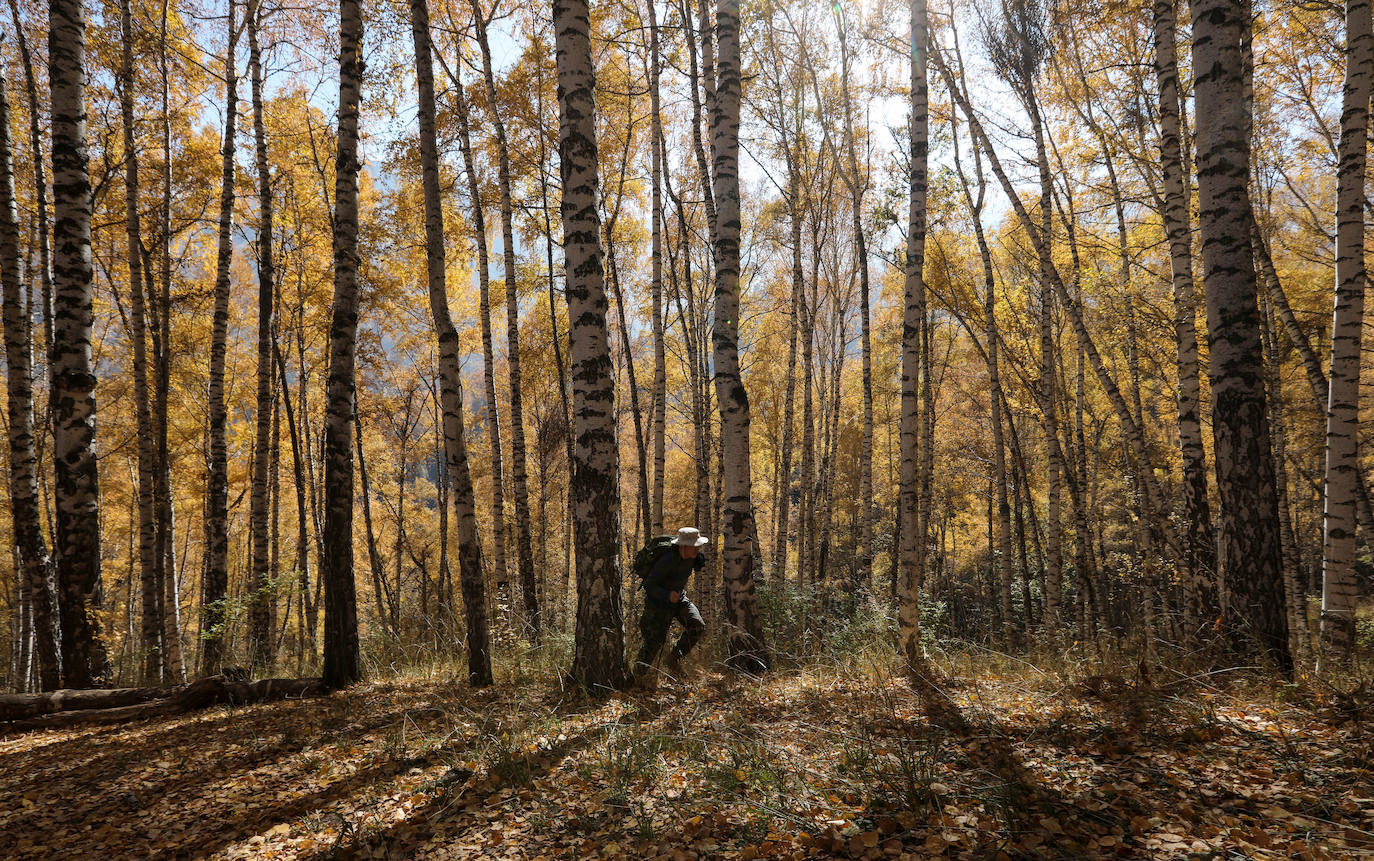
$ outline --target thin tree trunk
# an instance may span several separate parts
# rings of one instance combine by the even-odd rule
[[[19,246],[19,228],[14,185],[9,103],[4,78],[0,75],[0,279],[3,283],[4,330],[8,400],[9,488],[15,550],[20,568],[21,613],[27,624],[21,625],[20,647],[27,652],[30,641],[36,662],[38,688],[46,692],[60,687],[62,679],[58,602],[54,571],[41,526],[37,478],[38,467],[34,426],[31,315],[32,282],[26,282]],[[24,680],[28,678],[29,661],[27,655],[20,662]]]
[[[203,585],[201,638],[203,642],[201,673],[209,676],[218,672],[223,656],[228,594],[228,477],[226,432],[225,373],[230,301],[230,270],[233,248],[232,235],[235,186],[235,149],[237,96],[236,43],[239,30],[236,21],[236,3],[232,0],[229,5],[227,46],[225,60],[225,127],[222,144],[221,185],[209,387],[209,464],[205,525],[206,568]]]
[[[542,632],[536,591],[530,522],[525,433],[524,429],[519,336],[519,290],[514,246],[510,162],[504,122],[501,117],[487,34],[487,24],[476,1],[472,0],[476,32],[483,59],[483,69],[490,115],[497,146],[507,321],[507,333],[512,474],[516,528],[515,539],[518,569],[525,607],[525,620],[531,640],[537,643]]]
[[[559,146],[566,275],[576,446],[569,491],[570,503],[573,507],[578,600],[571,677],[585,689],[599,693],[622,686],[628,677],[624,654],[619,555],[620,526],[619,469],[614,428],[614,393],[600,233],[598,162],[595,121],[595,71],[591,47],[589,11],[587,0],[555,0],[553,7],[560,115]]]
[[[170,391],[172,253],[171,204],[172,197],[170,91],[167,36],[170,0],[162,0],[158,62],[161,100],[160,120],[163,155],[159,242],[159,258],[160,272],[153,341],[156,359],[154,404],[152,417],[155,428],[157,452],[156,497],[158,578],[163,591],[162,612],[164,623],[163,645],[165,650],[164,667],[172,682],[185,681],[185,669],[181,645],[180,601],[175,553],[175,522],[171,483],[171,463],[168,439],[168,407]]]
[[[325,596],[323,684],[334,690],[358,681],[361,676],[353,563],[353,469],[350,440],[356,406],[355,361],[358,308],[358,119],[363,68],[362,53],[363,22],[359,0],[340,0],[340,81],[334,227],[334,294],[330,335],[330,356],[325,434],[325,551],[321,567]]]
[[[96,381],[91,362],[92,305],[91,232],[92,187],[89,180],[85,101],[86,77],[85,15],[82,0],[52,0],[49,5],[49,62],[54,200],[53,344],[50,365],[54,441],[56,528],[54,539],[64,686],[82,688],[102,683],[110,673],[100,623],[101,563],[98,475],[95,447]]]
[[[131,313],[130,330],[136,427],[138,546],[141,598],[140,644],[143,651],[142,677],[147,684],[158,684],[163,678],[163,626],[160,583],[158,579],[154,484],[156,465],[147,379],[147,331],[139,198],[140,192],[134,125],[134,105],[133,28],[129,0],[120,0],[121,62],[118,79],[124,157],[125,215]]]
[[[652,306],[652,328],[654,356],[654,372],[651,396],[651,441],[653,477],[650,523],[650,535],[657,535],[664,531],[664,510],[666,450],[666,360],[662,286],[663,243],[665,227],[661,185],[665,154],[660,98],[661,57],[656,2],[647,2],[649,22],[649,82],[652,161],[651,172],[651,268],[650,295]]]
[[[789,339],[781,445],[782,453],[779,480],[779,499],[776,512],[772,577],[779,583],[786,582],[790,531],[790,518],[797,354],[800,328],[799,314],[803,300],[804,278],[801,253],[801,220],[800,187],[795,164],[789,149],[787,156],[789,225],[792,244],[791,257],[791,271],[792,289],[789,312]]]
[[[1369,0],[1346,0],[1346,74],[1343,94],[1337,187],[1336,297],[1333,323],[1326,434],[1325,508],[1323,528],[1322,666],[1348,661],[1354,646],[1358,590],[1355,569],[1356,484],[1360,468],[1358,451],[1361,350],[1366,279],[1365,248],[1365,208],[1366,160],[1372,76],[1374,72],[1374,37]]]
[[[499,415],[496,397],[494,356],[490,309],[489,261],[484,210],[470,139],[468,107],[461,80],[444,64],[441,56],[440,61],[454,88],[453,102],[458,123],[459,144],[464,163],[472,209],[472,221],[476,245],[479,293],[479,306],[484,360],[485,412],[491,454],[492,514],[493,533],[492,562],[495,569],[498,594],[507,594],[509,577],[506,555],[506,530],[504,492],[504,468]]]
[[[1266,657],[1287,673],[1292,670],[1283,597],[1281,547],[1260,346],[1255,276],[1249,232],[1252,215],[1248,187],[1249,170],[1248,107],[1242,107],[1240,40],[1251,24],[1237,0],[1193,0],[1193,48],[1197,113],[1199,216],[1205,274],[1213,407],[1213,430],[1221,524],[1219,561],[1227,596],[1226,628],[1230,644],[1241,656]]]
[[[919,689],[927,684],[928,671],[921,643],[920,610],[924,537],[920,520],[920,468],[922,460],[923,425],[919,403],[921,367],[920,339],[926,313],[924,269],[928,182],[928,87],[925,62],[928,37],[926,0],[910,0],[910,33],[912,48],[910,103],[910,149],[909,204],[905,273],[901,376],[899,527],[902,542],[899,551],[901,584],[898,590],[898,641],[910,682]]]
[[[250,528],[253,539],[252,569],[250,577],[249,636],[252,666],[270,667],[274,651],[269,607],[270,591],[268,540],[269,453],[273,394],[272,390],[273,366],[272,344],[274,339],[272,315],[275,305],[275,266],[273,252],[273,205],[266,133],[263,118],[263,76],[258,35],[262,11],[259,0],[251,0],[246,16],[249,44],[255,157],[258,189],[259,222],[257,231],[258,309],[255,430],[250,519]]]

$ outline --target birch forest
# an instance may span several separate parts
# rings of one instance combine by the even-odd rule
[[[0,842],[18,857],[1021,858],[1350,858],[1373,852],[1374,531],[1364,341],[1374,29],[1369,0],[552,0],[342,0],[307,6],[252,0],[11,0],[0,11],[0,249],[6,396],[0,490]],[[701,532],[699,564],[661,600],[644,554],[686,526]],[[633,660],[664,612],[675,650]]]

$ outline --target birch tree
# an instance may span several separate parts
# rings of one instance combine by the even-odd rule
[[[101,554],[98,475],[95,446],[96,381],[91,362],[92,308],[91,219],[92,197],[87,148],[85,12],[81,0],[52,0],[49,5],[49,72],[51,107],[54,230],[53,267],[53,335],[50,362],[55,504],[55,558],[60,610],[61,655],[64,687],[81,688],[97,685],[107,677],[108,665],[99,616],[101,593]]]
[[[252,548],[250,587],[250,652],[253,665],[268,666],[272,660],[275,641],[270,628],[270,606],[272,585],[270,580],[268,526],[270,438],[274,407],[272,343],[274,338],[273,313],[276,300],[272,185],[268,162],[268,145],[263,117],[263,76],[259,31],[263,14],[260,0],[251,0],[245,21],[248,33],[255,164],[257,175],[259,218],[257,233],[258,312],[255,428],[250,513]]]
[[[230,269],[233,251],[232,231],[235,196],[235,159],[237,112],[237,66],[235,54],[239,30],[236,20],[236,2],[231,0],[228,7],[227,40],[224,64],[225,120],[221,153],[221,176],[211,352],[208,390],[209,404],[209,456],[204,525],[205,562],[202,588],[201,671],[205,676],[219,672],[227,617],[228,575],[228,503],[229,489],[226,429],[225,370],[230,308]]]
[[[1173,295],[1176,356],[1179,383],[1176,402],[1183,475],[1182,491],[1186,532],[1183,570],[1185,636],[1191,641],[1201,628],[1220,614],[1215,585],[1215,550],[1207,489],[1206,462],[1200,413],[1199,363],[1196,330],[1196,305],[1189,206],[1190,184],[1184,171],[1180,125],[1181,104],[1176,53],[1175,0],[1157,0],[1152,4],[1160,134],[1160,152],[1163,195],[1160,211],[1168,239]]]
[[[9,487],[13,531],[32,615],[33,645],[40,691],[58,689],[62,680],[57,596],[54,569],[41,526],[33,400],[33,369],[31,319],[27,311],[32,307],[32,283],[26,280],[20,249],[18,215],[15,197],[9,102],[5,80],[0,74],[0,282],[3,288],[4,333],[8,403]]]
[[[1345,81],[1343,91],[1337,181],[1336,291],[1332,334],[1326,433],[1325,506],[1323,525],[1322,662],[1347,660],[1354,643],[1355,615],[1358,593],[1354,567],[1356,514],[1356,484],[1360,468],[1358,451],[1361,351],[1366,277],[1365,254],[1366,159],[1372,76],[1374,72],[1374,37],[1369,0],[1346,0]]]
[[[358,301],[358,124],[363,69],[362,52],[363,22],[359,0],[340,0],[340,73],[333,238],[334,256],[334,295],[332,308],[325,430],[325,486],[324,553],[320,564],[325,596],[323,684],[339,689],[359,680],[361,674],[353,561],[353,467],[351,447],[355,409],[355,366]]]
[[[770,660],[757,611],[754,561],[760,549],[754,547],[749,402],[739,368],[740,188],[738,170],[740,106],[741,93],[738,0],[719,0],[716,9],[717,61],[714,103],[711,112],[711,141],[715,214],[715,315],[712,335],[717,399],[720,406],[723,465],[723,543],[721,554],[731,665],[753,674],[768,669]]]
[[[459,337],[450,315],[447,293],[443,212],[441,197],[431,39],[427,0],[411,0],[410,8],[417,77],[418,110],[425,217],[428,299],[438,347],[445,470],[459,538],[459,573],[465,609],[469,683],[481,687],[492,683],[489,634],[481,547],[478,535],[474,493],[470,474],[465,437]]]
[[[604,692],[621,686],[629,679],[624,653],[619,553],[620,533],[619,461],[615,436],[614,389],[602,258],[595,103],[596,78],[591,45],[588,0],[554,0],[553,12],[558,78],[560,175],[563,193],[560,207],[563,225],[573,404],[574,455],[569,497],[574,509],[573,518],[577,597],[572,678],[587,690]]]
[[[519,296],[514,239],[510,157],[504,121],[501,117],[488,36],[489,16],[484,18],[479,2],[472,0],[475,29],[482,56],[482,65],[490,116],[497,152],[505,298],[507,313],[507,361],[509,376],[509,396],[512,478],[516,534],[517,563],[524,604],[525,624],[532,640],[538,642],[541,626],[535,579],[530,520],[519,335]]]
[[[1282,669],[1291,670],[1283,596],[1280,535],[1263,375],[1255,276],[1249,232],[1252,215],[1249,193],[1249,107],[1242,95],[1241,37],[1251,23],[1240,0],[1192,0],[1199,218],[1206,293],[1212,392],[1214,451],[1220,520],[1219,562],[1227,600],[1226,627],[1231,646],[1243,655],[1266,656]]]

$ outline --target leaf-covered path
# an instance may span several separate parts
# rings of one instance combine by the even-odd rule
[[[1374,858],[1374,751],[1368,730],[1319,694],[1289,694],[1287,704],[1242,685],[1145,688],[1112,678],[1075,682],[982,672],[953,690],[976,730],[959,738],[926,723],[901,685],[859,673],[813,668],[752,683],[739,677],[704,674],[691,683],[589,703],[530,681],[475,692],[443,682],[414,680],[372,684],[324,699],[218,709],[172,720],[0,737],[0,843],[7,857],[510,858],[789,858],[830,856],[881,858]]]

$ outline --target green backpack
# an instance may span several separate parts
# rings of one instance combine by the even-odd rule
[[[643,548],[636,552],[632,565],[632,570],[642,583],[647,578],[650,572],[660,559],[675,548],[675,535],[662,535],[651,539]]]

